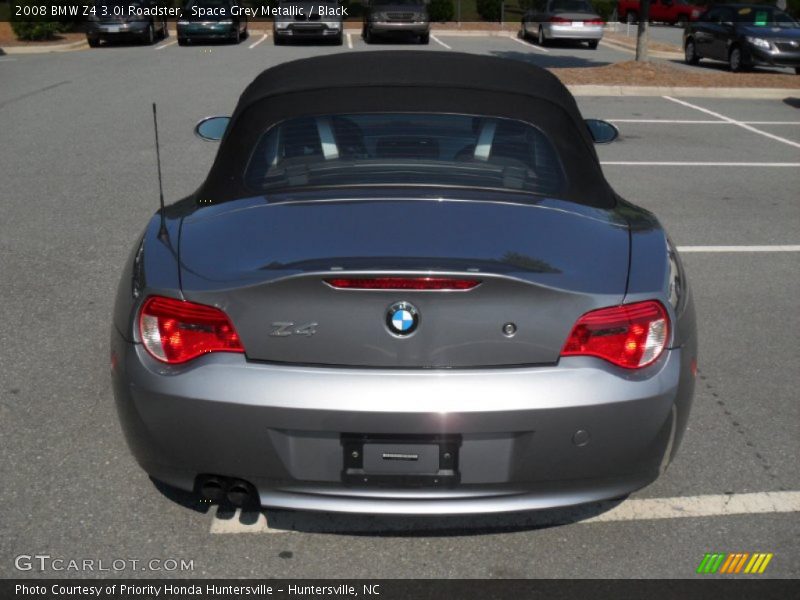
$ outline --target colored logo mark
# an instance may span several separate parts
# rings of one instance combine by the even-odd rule
[[[763,574],[773,557],[773,553],[706,553],[703,558],[696,571],[699,574]]]
[[[386,318],[386,323],[390,331],[397,336],[405,336],[409,335],[415,331],[419,323],[419,315],[417,310],[414,306],[407,302],[398,302],[389,307]]]

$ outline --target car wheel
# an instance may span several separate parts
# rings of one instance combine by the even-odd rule
[[[249,38],[249,30],[247,24],[242,34],[242,39],[245,40]]]
[[[234,33],[232,40],[233,44],[239,44],[241,41],[241,33],[238,28],[238,26],[237,26]]]
[[[542,26],[540,25],[538,29],[537,40],[538,45],[542,46],[546,46],[547,44],[547,40]]]
[[[426,45],[429,44],[430,36],[429,32],[424,34],[420,35],[418,40],[420,44]]]
[[[273,42],[274,46],[280,46],[284,45],[285,41],[284,39],[277,35],[273,35]]]
[[[87,38],[87,42],[90,47],[95,48],[99,47],[100,46],[100,42],[99,38]]]
[[[740,48],[738,46],[734,46],[729,53],[729,67],[732,72],[741,72],[744,68],[742,61],[742,57]]]
[[[184,37],[178,37],[178,45],[182,46],[186,46],[188,43],[188,39]]]
[[[155,29],[152,23],[148,27],[147,31],[144,37],[144,42],[149,45],[155,44]]]
[[[338,46],[342,46],[344,41],[344,34],[340,32],[334,41],[334,44]]]
[[[597,49],[599,42],[599,40],[590,40],[587,42],[588,44],[589,49]]]
[[[626,19],[628,23],[637,23],[638,21],[638,14],[634,11],[629,11],[626,16]]]
[[[369,26],[367,26],[364,30],[363,39],[366,44],[370,44],[374,42],[374,37]]]
[[[700,56],[696,52],[695,44],[692,38],[687,40],[685,47],[685,60],[686,64],[693,65],[699,64]]]

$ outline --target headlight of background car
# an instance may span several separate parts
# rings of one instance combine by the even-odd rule
[[[428,20],[426,15],[423,13],[418,13],[414,15],[414,21],[417,22],[425,22]]]
[[[278,29],[287,29],[291,22],[290,20],[280,20],[276,19],[274,23],[277,30]]]
[[[324,25],[329,29],[339,29],[341,24],[337,21],[327,21],[329,22],[324,22]]]
[[[377,12],[372,14],[371,20],[374,21],[383,21],[387,20],[386,15],[386,13],[381,12]]]
[[[746,40],[751,44],[756,47],[766,50],[771,50],[771,46],[770,42],[762,38],[746,36]]]

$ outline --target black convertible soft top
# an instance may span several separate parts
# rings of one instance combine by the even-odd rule
[[[613,193],[603,177],[592,141],[573,96],[556,77],[546,70],[519,60],[451,52],[411,51],[375,51],[335,54],[283,63],[262,72],[242,93],[209,175],[196,194],[202,205],[255,195],[245,186],[243,174],[258,139],[271,126],[292,117],[342,113],[403,111],[457,113],[511,118],[529,122],[543,130],[554,143],[567,173],[568,184],[563,199],[599,207],[612,207],[615,202]]]

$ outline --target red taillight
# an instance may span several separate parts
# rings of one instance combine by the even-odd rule
[[[587,355],[599,357],[624,368],[637,369],[651,364],[660,356],[668,341],[669,331],[669,320],[665,309],[658,301],[646,301],[596,310],[584,314],[576,323],[563,348],[561,356]]]
[[[602,26],[606,23],[604,21],[600,19],[595,20],[584,21],[587,25],[598,26]]]
[[[139,329],[142,342],[147,351],[157,360],[172,364],[184,363],[208,352],[244,352],[237,333],[229,319],[223,311],[210,306],[164,297],[152,296],[146,300],[139,314]]]
[[[326,283],[334,288],[345,289],[380,290],[469,290],[480,284],[479,280],[430,277],[376,277],[374,278],[341,278],[325,279]]]

